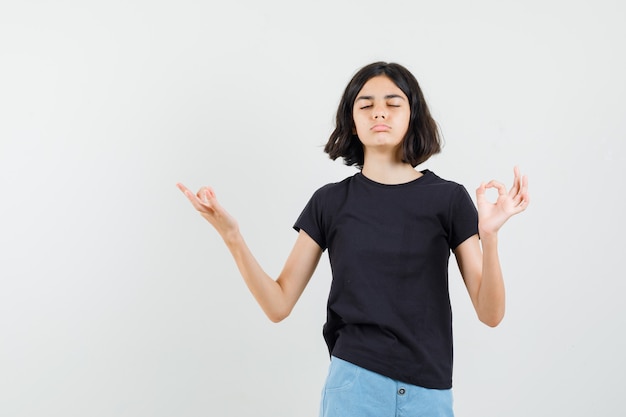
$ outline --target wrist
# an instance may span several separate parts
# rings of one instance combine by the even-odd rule
[[[240,233],[237,227],[236,229],[231,230],[221,233],[221,236],[223,240],[228,247],[232,247],[237,245],[243,241],[243,238]]]
[[[486,244],[492,243],[496,244],[498,239],[498,235],[497,231],[492,231],[480,230],[479,228],[479,236],[481,241],[483,245]]]

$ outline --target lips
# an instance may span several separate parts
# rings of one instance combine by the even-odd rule
[[[391,130],[390,126],[382,124],[378,124],[371,127],[371,130],[375,132],[385,132]]]

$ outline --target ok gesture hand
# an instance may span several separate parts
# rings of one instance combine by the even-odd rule
[[[203,187],[195,194],[182,184],[178,182],[177,186],[189,200],[192,205],[200,214],[204,218],[214,227],[224,240],[238,232],[238,225],[235,219],[220,205],[212,188],[210,187]]]
[[[493,180],[487,183],[481,184],[476,191],[479,221],[479,230],[482,235],[495,234],[510,217],[525,210],[529,204],[528,181],[527,176],[521,176],[517,165],[514,169],[514,183],[510,190],[507,192],[505,185],[499,182]],[[498,192],[497,200],[493,203],[487,201],[486,192],[487,188],[496,188]]]

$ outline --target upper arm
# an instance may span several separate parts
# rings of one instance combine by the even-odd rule
[[[287,259],[282,271],[276,281],[281,288],[288,306],[287,310],[287,314],[292,310],[295,304],[303,292],[314,272],[318,264],[322,254],[322,249],[304,230],[300,230],[298,236],[290,254]]]
[[[483,258],[478,235],[475,234],[464,241],[455,248],[454,252],[459,269],[473,304],[475,307],[477,304],[479,291],[482,279],[482,266]]]

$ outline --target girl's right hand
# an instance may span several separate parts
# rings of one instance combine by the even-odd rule
[[[201,187],[199,191],[195,194],[181,183],[178,183],[177,186],[185,195],[197,211],[214,227],[224,240],[234,236],[239,232],[237,222],[219,203],[212,188],[208,187]]]

